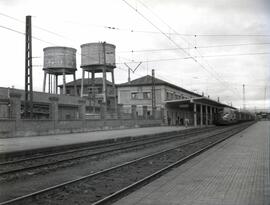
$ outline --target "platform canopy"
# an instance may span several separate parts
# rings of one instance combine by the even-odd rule
[[[236,108],[219,102],[211,99],[210,98],[202,97],[198,97],[194,98],[186,99],[173,100],[165,101],[167,107],[172,108],[186,108],[190,105],[195,103],[196,104],[201,104],[215,107],[222,108],[226,107],[229,108],[237,110],[236,109]]]

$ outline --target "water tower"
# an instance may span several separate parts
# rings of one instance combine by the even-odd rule
[[[76,49],[68,47],[47,47],[43,49],[44,53],[44,68],[43,66],[44,73],[43,92],[47,91],[46,90],[46,78],[48,73],[48,92],[58,94],[58,76],[63,76],[63,94],[66,94],[66,75],[73,75],[73,79],[75,83],[76,79],[75,73],[77,69],[76,66]],[[74,90],[75,96],[77,93],[76,82],[75,84],[74,82]]]
[[[107,82],[107,73],[111,73],[112,83],[113,88],[114,92],[115,104],[115,107],[117,103],[116,100],[116,94],[114,77],[115,59],[115,45],[109,44],[105,42],[100,42],[98,43],[89,43],[81,45],[81,66],[82,70],[81,93],[81,97],[83,96],[84,90],[84,84],[85,72],[91,73],[92,83],[92,98],[94,103],[95,101],[95,93],[94,89],[95,85],[95,73],[102,73],[102,80],[103,78],[102,88],[103,102],[105,105],[105,109],[107,109],[108,99],[107,100],[108,94],[106,80]]]

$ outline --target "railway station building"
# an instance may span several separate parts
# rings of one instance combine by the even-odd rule
[[[194,126],[199,126],[212,125],[217,116],[217,113],[225,107],[234,108],[209,98],[157,78],[148,75],[129,82],[116,85],[117,91],[117,105],[119,110],[123,116],[131,116],[137,120],[144,119],[161,119],[164,125],[184,125],[185,118],[189,120],[189,125]],[[54,102],[54,98],[57,97],[57,118],[60,120],[75,120],[80,119],[95,110],[97,116],[101,111],[101,83],[102,79],[95,79],[96,85],[96,103],[90,104],[92,88],[87,82],[83,99],[78,96],[73,96],[74,92],[74,83],[80,85],[80,79],[75,82],[71,82],[66,85],[66,94],[57,95],[41,92],[34,92],[34,113],[35,119],[51,119],[53,113],[50,111]],[[0,118],[5,119],[12,115],[10,108],[11,97],[9,93],[11,91],[19,94],[18,100],[21,105],[17,115],[21,115],[24,103],[23,102],[24,91],[16,89],[0,88]],[[152,107],[152,97],[154,87],[155,105],[154,110]],[[113,90],[109,81],[106,82],[111,92]],[[82,105],[81,102],[85,102],[85,109],[81,109]],[[62,88],[60,84],[60,93],[62,92]],[[77,90],[80,91],[79,85]],[[112,97],[112,105],[114,101]]]
[[[148,75],[129,82],[117,85],[118,99],[118,103],[123,105],[123,106],[127,111],[132,109],[132,107],[136,106],[137,114],[138,116],[143,115],[153,116],[154,115],[152,107],[152,95],[153,83],[154,81],[154,89],[156,106],[156,110],[163,112],[163,123],[169,125],[184,125],[185,119],[188,119],[189,125],[198,126],[203,126],[212,125],[217,115],[217,113],[225,107],[234,108],[199,94],[190,91],[183,88],[157,78],[153,80],[153,76]]]

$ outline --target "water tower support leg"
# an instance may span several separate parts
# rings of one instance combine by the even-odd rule
[[[44,76],[43,83],[43,92],[45,92],[46,84],[46,78],[47,74],[45,70],[44,72]]]
[[[93,107],[93,113],[95,113],[95,73],[93,70],[91,74],[92,82],[92,93]]]
[[[114,101],[115,107],[115,112],[117,112],[117,104],[116,91],[115,82],[114,75],[114,71],[111,72],[112,78],[113,89],[114,95],[114,99],[115,103]]]
[[[56,75],[53,75],[53,92],[55,95],[56,91]]]
[[[56,94],[58,94],[58,75],[56,75],[55,78],[56,90]]]
[[[80,96],[83,97],[83,92],[84,80],[85,76],[85,72],[82,68],[82,73],[81,86],[81,91]]]
[[[74,95],[77,96],[77,90],[76,77],[74,72],[73,76],[74,86]]]
[[[106,77],[106,68],[107,67],[103,66],[103,93],[104,97],[103,95],[103,101],[105,104],[105,109],[107,112],[107,92]]]
[[[63,72],[63,93],[65,96],[66,92],[66,79],[65,72]]]
[[[48,92],[51,93],[51,74],[49,74],[48,77]]]

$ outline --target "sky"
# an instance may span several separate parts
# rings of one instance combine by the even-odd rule
[[[131,74],[131,80],[150,74],[152,69],[155,69],[156,77],[197,93],[203,93],[215,100],[219,97],[223,103],[230,104],[238,108],[243,108],[243,84],[245,84],[245,91],[246,107],[253,110],[258,109],[270,108],[269,92],[270,68],[269,51],[270,41],[270,1],[265,0],[146,0],[28,0],[0,0],[0,57],[1,64],[0,87],[12,87],[23,89],[24,85],[25,21],[25,15],[32,15],[33,55],[33,87],[35,91],[41,91],[43,82],[43,48],[51,46],[65,46],[77,49],[77,70],[76,77],[81,78],[80,60],[81,44],[95,42],[106,42],[116,45],[116,60],[115,77],[116,83],[126,82],[128,78],[127,69],[124,63],[134,69],[141,61],[142,63],[135,72]],[[68,76],[66,81],[71,81],[72,77]]]

